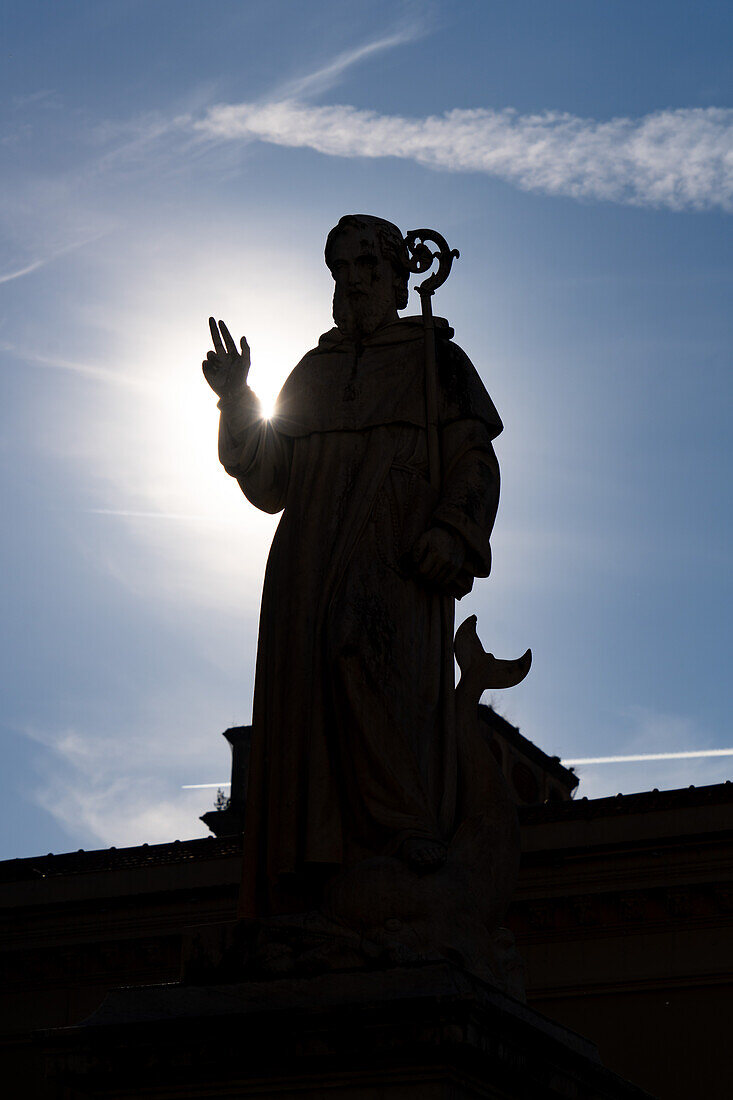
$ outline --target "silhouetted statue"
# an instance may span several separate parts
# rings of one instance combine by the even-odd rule
[[[409,271],[424,271],[433,257],[389,222],[364,215],[344,216],[327,237],[325,257],[335,282],[332,328],[286,379],[271,419],[263,419],[258,399],[246,383],[251,357],[244,337],[238,350],[224,323],[209,321],[214,347],[202,368],[220,400],[219,458],[252,504],[269,513],[283,512],[269,555],[262,599],[245,829],[241,914],[250,918],[315,911],[378,942],[389,940],[421,951],[454,950],[475,961],[491,952],[485,935],[497,926],[513,886],[518,857],[515,811],[492,755],[477,730],[477,702],[483,688],[517,682],[528,671],[529,655],[520,662],[496,662],[484,653],[469,622],[463,630],[464,701],[454,687],[454,602],[491,571],[490,536],[499,497],[499,471],[492,443],[503,425],[475,369],[442,319],[397,317],[407,304]]]

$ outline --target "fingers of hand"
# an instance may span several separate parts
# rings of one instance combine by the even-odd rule
[[[222,342],[216,322],[214,317],[209,317],[209,326],[211,335],[215,350],[219,356],[223,358],[226,354],[224,346]]]
[[[216,389],[216,373],[207,359],[202,364],[202,368],[205,379],[212,389]]]
[[[440,568],[436,577],[437,583],[444,585],[448,585],[452,583],[458,575],[459,567],[452,561],[444,563]]]
[[[227,352],[232,356],[237,357],[238,353],[236,345],[232,338],[226,325],[220,319],[219,323],[219,327]]]
[[[437,582],[445,563],[443,558],[434,550],[430,548],[426,548],[426,552],[417,563],[419,571],[423,578],[427,580]]]
[[[437,585],[446,586],[451,585],[460,572],[462,561],[462,556],[454,552],[454,547],[445,545],[442,541],[432,539],[429,533],[422,536],[415,545],[413,552],[413,560],[417,570],[423,579]]]
[[[240,341],[240,353],[244,368],[246,378],[248,372],[251,364],[251,355],[249,346],[245,337],[243,336]]]
[[[431,579],[436,583],[442,585],[446,585],[452,582],[458,574],[459,570],[454,562],[446,559],[440,559]]]
[[[243,336],[240,343],[241,350],[240,357],[242,365],[244,382],[245,380],[246,383],[251,364],[250,350],[246,340]]]
[[[228,389],[232,375],[231,366],[226,363],[222,363],[215,353],[209,352],[207,358],[202,363],[202,369],[207,382],[214,391],[220,396]]]

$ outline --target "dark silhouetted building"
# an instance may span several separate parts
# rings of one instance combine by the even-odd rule
[[[733,788],[731,784],[594,799],[570,799],[578,779],[555,758],[549,758],[489,708],[481,708],[488,735],[520,805],[523,857],[519,886],[508,919],[525,962],[528,1001],[536,1010],[596,1042],[605,1065],[663,1100],[728,1097],[732,1066],[730,1022],[733,999]],[[39,1031],[76,1024],[95,1011],[113,987],[174,982],[180,977],[182,938],[190,926],[235,919],[242,847],[238,837],[246,778],[247,726],[226,732],[234,751],[232,802],[206,817],[217,837],[157,845],[43,856],[0,863],[0,1046],[6,1096],[56,1098],[56,1086],[45,1077]]]

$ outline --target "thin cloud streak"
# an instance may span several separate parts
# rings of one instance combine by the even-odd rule
[[[322,93],[335,85],[345,73],[349,69],[366,59],[375,55],[415,41],[424,33],[421,26],[415,25],[398,30],[394,33],[372,41],[337,56],[333,61],[309,74],[288,82],[278,90],[277,97],[282,100],[297,99],[304,96]]]
[[[51,253],[47,256],[36,260],[19,269],[0,275],[0,284],[4,284],[32,273],[64,255],[83,247],[100,239],[105,234],[99,233],[75,242]]]
[[[18,357],[27,364],[55,370],[65,371],[95,381],[118,386],[133,388],[152,388],[155,384],[147,379],[124,374],[99,366],[87,364],[72,360],[30,352],[13,344],[5,342],[0,342],[0,350]]]
[[[5,274],[0,276],[0,285],[24,276],[46,265],[51,258],[42,258],[31,263],[22,268]]]
[[[568,767],[572,766],[637,762],[692,759],[696,758],[733,756],[733,748],[689,751],[609,756],[565,759],[561,760],[562,765]],[[230,781],[223,781],[218,783],[203,783],[182,785],[181,789],[189,790],[194,789],[220,788],[230,786]]]
[[[220,783],[187,784],[180,786],[182,790],[204,789],[215,788],[221,788],[231,786],[231,781],[224,781]]]
[[[195,126],[200,132],[220,141],[249,141],[256,139],[287,147],[310,148],[327,155],[345,157],[396,157],[413,160],[433,169],[482,172],[527,190],[562,196],[682,210],[733,209],[733,108],[683,108],[656,112],[637,119],[623,118],[599,121],[554,111],[522,116],[512,109],[457,109],[423,119],[381,115],[346,105],[312,106],[290,99],[262,104],[215,105]]]
[[[565,766],[590,765],[612,763],[643,762],[650,761],[691,759],[695,758],[733,756],[733,747],[723,749],[699,750],[687,751],[637,754],[565,759],[560,762]]]
[[[86,509],[87,514],[116,517],[164,520],[213,524],[221,526],[236,526],[236,521],[214,516],[191,514],[150,511],[138,511],[118,509]]]

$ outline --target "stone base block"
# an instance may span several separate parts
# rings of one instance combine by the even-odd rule
[[[202,1098],[268,1100],[393,1100],[561,1100],[644,1100],[648,1095],[604,1068],[593,1044],[445,962],[370,972],[329,973],[317,977],[220,985],[164,985],[114,990],[94,1015],[77,1027],[46,1033],[39,1039],[49,1072],[66,1100],[90,1096],[113,1100],[198,1100]]]

